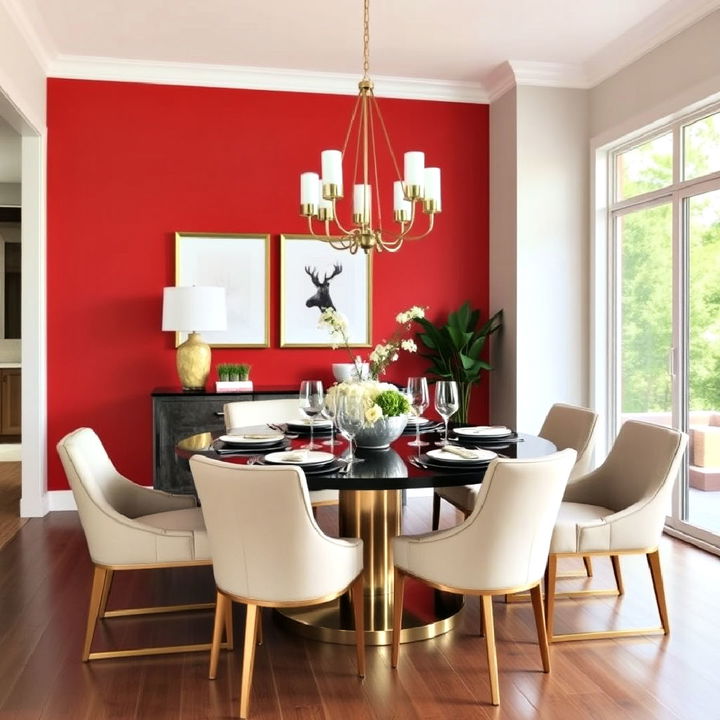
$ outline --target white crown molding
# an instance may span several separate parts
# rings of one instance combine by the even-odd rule
[[[510,60],[509,64],[514,74],[517,85],[583,89],[591,88],[582,65],[541,62]]]
[[[643,21],[636,25],[601,49],[583,64],[590,88],[595,86],[713,12],[720,7],[718,0],[671,0]]]
[[[351,95],[357,94],[358,76],[345,74],[301,71],[282,69],[142,61],[109,58],[70,56],[60,56],[51,62],[48,72],[49,77],[161,84],[197,86]],[[478,83],[464,83],[429,79],[374,76],[375,88],[378,97],[474,103],[487,103],[488,99],[484,87]]]
[[[50,35],[46,32],[45,25],[32,22],[29,18],[26,10],[18,0],[2,0],[5,8],[42,69],[46,74],[52,58],[58,54]]]
[[[494,102],[511,89],[516,86],[516,79],[512,68],[508,62],[503,62],[495,68],[483,78],[490,103]]]

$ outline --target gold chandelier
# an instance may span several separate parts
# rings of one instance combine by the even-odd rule
[[[401,180],[396,158],[373,89],[374,85],[369,76],[369,0],[364,0],[363,76],[359,84],[359,92],[345,137],[342,151],[337,149],[325,150],[321,153],[321,176],[315,172],[301,173],[300,214],[308,219],[310,234],[327,240],[335,249],[349,250],[353,254],[361,248],[367,253],[371,250],[395,252],[400,249],[405,239],[419,239],[428,235],[433,229],[434,215],[441,211],[440,169],[436,167],[425,167],[424,153],[415,150],[404,154],[404,176]],[[400,226],[394,231],[383,230],[376,150],[376,121],[384,137],[392,162],[396,179],[393,184],[394,220]],[[352,226],[342,225],[337,216],[337,200],[344,197],[343,162],[354,129],[353,199]],[[427,227],[423,233],[412,234],[419,204],[428,218]],[[321,223],[322,232],[316,232],[316,223]],[[375,193],[370,181],[375,182]]]

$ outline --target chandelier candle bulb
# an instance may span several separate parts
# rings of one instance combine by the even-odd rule
[[[405,193],[408,200],[414,200],[423,196],[424,170],[425,157],[423,152],[417,151],[410,151],[405,153],[404,158],[404,171]]]
[[[343,198],[342,155],[341,150],[324,150],[321,154],[321,165],[323,188],[321,193],[325,199],[331,200],[335,198]]]
[[[403,188],[403,184],[400,180],[393,183],[394,197],[394,216],[396,221],[401,222],[409,222],[411,218],[412,208],[412,203],[405,198],[405,193]]]
[[[424,203],[424,211],[427,213],[435,213],[441,211],[441,186],[440,169],[435,167],[431,167],[424,170],[424,193],[423,197]]]
[[[353,220],[357,223],[370,223],[371,191],[371,185],[367,184],[355,184],[354,189]]]
[[[301,180],[300,199],[302,214],[306,216],[313,216],[317,214],[317,210],[319,203],[319,174],[311,172],[306,172],[301,174]]]

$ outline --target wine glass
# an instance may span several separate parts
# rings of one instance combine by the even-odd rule
[[[420,447],[428,445],[428,442],[420,440],[419,429],[420,426],[419,419],[422,413],[429,405],[429,394],[427,381],[425,377],[410,377],[408,381],[406,393],[411,406],[415,412],[418,422],[415,423],[416,435],[415,440],[408,442],[408,445],[414,447]]]
[[[325,397],[321,415],[325,418],[331,421],[330,434],[329,439],[323,442],[323,445],[330,447],[331,450],[334,454],[335,436],[335,419],[337,412],[337,399],[334,395],[328,394]]]
[[[341,394],[337,400],[337,404],[336,421],[341,432],[348,440],[350,454],[348,462],[348,467],[357,462],[362,462],[362,459],[355,458],[353,448],[353,440],[358,431],[362,429],[364,421],[364,402],[362,398],[351,394]]]
[[[313,439],[314,427],[314,418],[321,413],[323,406],[324,398],[323,385],[321,381],[317,380],[303,380],[300,385],[299,398],[299,402],[301,410],[310,420],[310,442],[302,447],[310,450],[321,449],[321,445],[314,443]]]
[[[436,445],[443,446],[448,444],[448,423],[449,419],[459,408],[459,402],[458,387],[456,381],[439,381],[436,383],[434,404],[436,411],[440,414],[444,421],[445,427],[444,439],[437,442]]]

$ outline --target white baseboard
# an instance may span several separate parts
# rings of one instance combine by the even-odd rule
[[[49,511],[76,511],[77,507],[71,490],[63,490],[61,491],[50,491],[47,493],[48,497]]]

